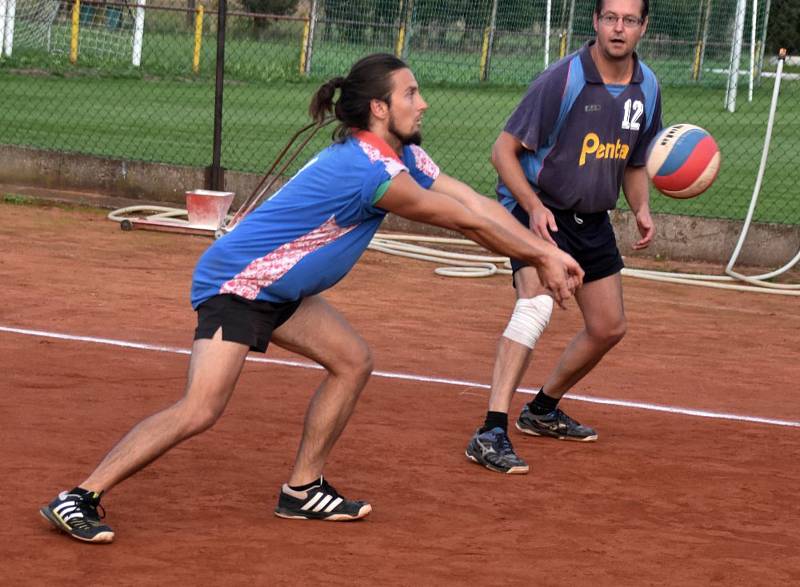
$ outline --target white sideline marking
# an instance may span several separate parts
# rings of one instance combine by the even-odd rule
[[[606,405],[661,412],[697,417],[755,423],[768,425],[800,428],[800,421],[783,420],[677,407],[665,405],[605,398],[575,394],[570,394],[566,399]],[[156,345],[119,340],[0,326],[0,332],[73,341],[86,342],[135,349],[187,355],[191,354],[190,349],[160,345]],[[489,389],[491,385],[475,382],[453,379],[375,370],[372,375],[378,377],[456,386]],[[323,369],[320,365],[309,362],[248,356],[247,361],[311,369]],[[531,388],[518,388],[519,392],[533,394],[539,391]]]

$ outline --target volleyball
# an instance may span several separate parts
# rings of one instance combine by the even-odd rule
[[[648,148],[646,160],[646,170],[654,186],[664,195],[678,199],[686,199],[696,197],[708,189],[717,177],[720,167],[721,157],[717,144],[709,132],[697,126],[689,124],[676,124],[663,129],[653,140]]]

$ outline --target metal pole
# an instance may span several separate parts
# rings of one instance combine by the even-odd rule
[[[406,60],[408,56],[408,50],[411,42],[413,18],[414,4],[414,0],[407,0],[406,5],[406,18],[405,25],[404,42],[402,48],[402,52],[400,56],[401,59]]]
[[[544,69],[547,69],[549,65],[550,39],[551,31],[552,5],[552,0],[547,0],[546,5],[545,37],[544,44]]]
[[[145,4],[146,0],[139,0],[137,4],[134,23],[134,35],[132,53],[132,65],[138,68],[141,64],[142,51],[143,43],[143,34],[145,15]]]
[[[488,80],[490,71],[492,47],[493,43],[496,23],[496,13],[498,0],[493,0],[489,24],[484,33],[484,40],[482,50],[480,70],[480,80],[484,81]]]
[[[313,51],[317,20],[318,4],[317,0],[312,0],[310,11],[310,19],[309,34],[306,51],[306,57],[304,65],[304,71],[303,73],[307,75],[311,73],[313,55]]]
[[[4,48],[5,57],[10,57],[12,53],[14,36],[15,22],[16,0],[8,0],[8,4],[5,19],[5,37],[0,32],[0,36],[3,40],[2,44]]]
[[[218,12],[217,35],[216,71],[214,119],[212,163],[209,172],[210,189],[220,191],[224,190],[224,170],[221,165],[221,154],[224,78],[226,20],[227,0],[219,0]]]
[[[751,28],[750,57],[749,82],[748,87],[748,102],[752,102],[753,96],[753,88],[755,73],[755,55],[756,33],[756,29],[758,12],[758,0],[753,0],[753,6]]]
[[[692,79],[698,82],[702,77],[702,72],[704,57],[708,36],[708,32],[711,15],[711,11],[712,5],[711,0],[702,0],[700,3],[698,30],[695,53],[695,58],[692,73]]]
[[[202,3],[195,8],[195,33],[193,57],[192,68],[194,74],[198,74],[200,70],[200,56],[202,45],[202,37],[204,14],[204,8]]]
[[[712,0],[707,0],[707,4],[702,41],[702,48],[699,63],[698,79],[702,78],[702,74],[704,62],[705,53],[707,45],[712,12]]]
[[[401,58],[403,51],[405,40],[405,5],[403,0],[399,0],[399,10],[398,8],[399,21],[397,34],[397,38],[395,44],[395,57]]]
[[[0,48],[2,48],[3,43],[4,39],[5,27],[7,7],[7,0],[0,0]],[[0,57],[2,57],[2,51],[0,51]]]
[[[758,62],[759,80],[760,83],[760,72],[763,71],[766,42],[766,37],[768,28],[771,5],[771,0],[766,0],[766,3],[764,11],[764,17],[762,25],[762,32]]]
[[[572,34],[574,22],[575,0],[571,0],[570,3],[569,14],[567,26],[566,40],[566,44],[564,54],[569,54],[571,48],[572,38]]]
[[[729,73],[725,101],[726,109],[730,112],[735,112],[739,71],[744,29],[744,20],[746,9],[746,0],[737,0],[737,5],[734,26],[734,37],[731,49],[731,55],[729,63]]]
[[[80,15],[80,0],[75,0],[72,8],[71,19],[70,50],[70,55],[69,59],[72,64],[76,64],[78,59],[79,45]]]

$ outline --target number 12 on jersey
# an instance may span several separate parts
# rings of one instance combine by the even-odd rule
[[[624,114],[622,124],[622,129],[636,131],[640,130],[640,123],[639,121],[643,114],[644,108],[643,103],[639,100],[635,100],[628,99],[624,104]]]

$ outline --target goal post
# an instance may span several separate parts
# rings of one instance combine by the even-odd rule
[[[725,109],[730,112],[736,112],[737,92],[740,77],[746,73],[748,80],[748,101],[752,101],[753,97],[754,87],[760,82],[768,23],[771,6],[769,0],[737,0],[735,11],[732,32],[732,38],[729,62],[727,70],[727,80],[725,98]],[[741,65],[742,52],[746,46],[749,53],[749,64],[742,70]],[[749,32],[746,22],[749,16]]]
[[[0,57],[4,55],[3,51],[5,37],[6,17],[9,0],[0,0]]]
[[[126,0],[0,0],[0,12],[5,16],[0,21],[0,53],[11,57],[12,51],[39,52],[68,56],[73,63],[86,60],[93,62],[103,61],[128,62],[138,67],[141,62],[141,52],[143,44],[145,0],[133,5]]]
[[[138,0],[135,13],[133,39],[132,58],[132,65],[135,67],[140,67],[141,63],[143,43],[144,26],[145,18],[145,6],[146,0]]]
[[[0,39],[2,39],[0,46],[0,54],[10,58],[13,47],[13,41],[15,26],[16,0],[2,0],[5,4],[5,13],[4,18],[0,17],[4,22],[4,26],[0,25],[2,32],[0,32]]]

